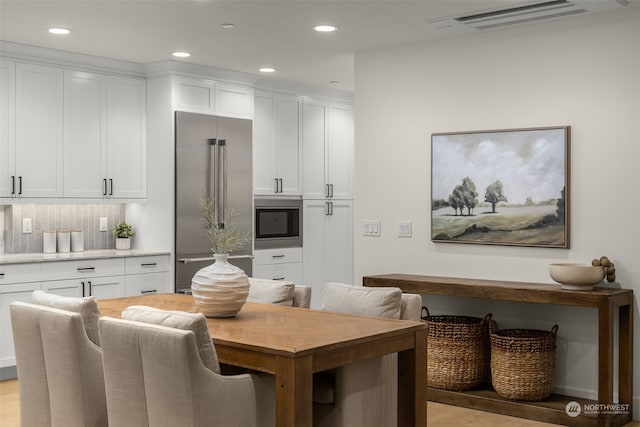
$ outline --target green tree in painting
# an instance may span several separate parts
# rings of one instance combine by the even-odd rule
[[[449,197],[449,204],[454,210],[456,217],[457,215],[457,210],[460,209],[460,215],[464,215],[463,208],[467,207],[467,214],[471,215],[472,210],[476,207],[478,203],[476,187],[472,180],[468,177],[463,179],[462,184],[455,187],[452,194]]]
[[[507,200],[503,193],[503,187],[501,182],[502,181],[498,180],[488,186],[487,186],[485,194],[485,202],[491,203],[492,207],[492,213],[496,213],[496,204],[502,201],[506,202]]]
[[[471,215],[472,210],[477,206],[478,202],[477,196],[478,196],[476,189],[475,183],[468,177],[464,177],[462,185],[462,189],[464,196],[464,204],[468,211],[468,215]]]

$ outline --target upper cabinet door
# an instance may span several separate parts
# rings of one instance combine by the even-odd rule
[[[141,79],[120,78],[110,77],[107,82],[107,171],[108,197],[115,198],[146,198],[146,81]]]
[[[11,61],[0,59],[0,198],[5,197],[12,197],[12,193],[15,182],[15,156],[14,152],[15,146],[15,63]]]
[[[303,161],[303,197],[309,199],[321,199],[328,196],[327,183],[325,179],[326,172],[325,153],[325,146],[328,136],[328,103],[321,101],[310,99],[304,99],[302,116],[303,118],[302,133]]]
[[[271,195],[298,196],[302,195],[301,164],[301,98],[261,91],[256,91],[254,99],[253,139],[254,147],[254,195]]]
[[[63,71],[60,69],[29,64],[16,63],[16,83],[15,172],[19,197],[62,197],[63,191]]]
[[[311,199],[329,198],[342,199],[353,199],[353,185],[354,139],[352,106],[345,104],[341,104],[312,99],[305,99],[303,105],[303,182],[304,198]]]
[[[329,197],[339,199],[352,199],[353,195],[354,144],[354,128],[353,111],[350,105],[331,103],[329,107],[329,135],[326,152],[327,160],[327,184],[329,184]]]
[[[277,180],[277,160],[275,155],[276,151],[276,98],[275,94],[266,92],[256,91],[254,99],[254,118],[252,122],[253,130],[253,184],[254,194],[259,195],[272,195],[276,194],[278,185]]]
[[[301,138],[301,126],[302,106],[301,97],[278,95],[277,121],[278,127],[277,135],[278,147],[277,157],[280,182],[280,193],[284,195],[296,195],[300,196],[302,193],[302,178],[301,169],[302,161]]]
[[[107,77],[103,75],[76,71],[65,70],[64,103],[64,196],[78,198],[99,198],[104,195],[106,186],[104,181],[106,177],[106,154],[107,124],[106,97]]]
[[[252,119],[253,115],[253,92],[252,88],[245,86],[219,83],[215,83],[215,114],[220,116],[240,118]]]
[[[213,115],[215,114],[215,83],[209,80],[176,76],[174,78],[175,110],[189,112]]]

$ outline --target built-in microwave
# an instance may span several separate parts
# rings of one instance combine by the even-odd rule
[[[255,249],[267,249],[293,247],[302,247],[302,199],[274,199],[255,199]]]

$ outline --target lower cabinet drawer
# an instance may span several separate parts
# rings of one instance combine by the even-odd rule
[[[160,293],[166,293],[170,292],[169,285],[169,272],[159,272],[155,273],[139,274],[127,275],[125,281],[125,296],[135,296]]]
[[[285,263],[283,264],[261,265],[254,265],[252,276],[256,278],[259,278],[275,280],[284,280],[293,282],[299,285],[303,285],[302,280],[302,263]]]

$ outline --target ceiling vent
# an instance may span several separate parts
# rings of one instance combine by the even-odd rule
[[[439,18],[426,21],[428,26],[441,31],[460,34],[483,30],[488,30],[535,22],[556,19],[576,15],[592,13],[621,8],[627,5],[627,0],[553,0],[522,3],[517,6],[496,10],[479,11],[468,15],[462,16]]]

